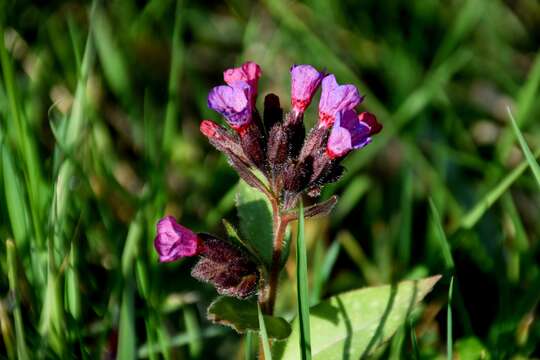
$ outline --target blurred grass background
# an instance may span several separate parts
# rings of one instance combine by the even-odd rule
[[[294,63],[308,63],[334,73],[341,83],[353,83],[367,96],[361,108],[374,112],[386,127],[370,146],[346,159],[346,177],[322,195],[340,194],[341,200],[331,217],[305,222],[312,303],[331,294],[355,288],[439,273],[446,275],[422,308],[377,356],[381,358],[444,358],[451,346],[458,359],[539,357],[540,328],[537,308],[540,297],[540,192],[509,123],[508,105],[535,156],[540,149],[539,94],[540,72],[540,2],[534,0],[290,1],[283,0],[206,2],[161,0],[124,2],[1,1],[0,19],[0,268],[0,357],[13,359],[54,358],[104,358],[227,359],[244,357],[243,338],[227,329],[207,323],[204,309],[216,295],[210,287],[196,282],[188,275],[193,261],[159,265],[153,250],[156,220],[168,213],[193,230],[223,234],[222,217],[236,223],[234,198],[237,176],[219,153],[210,148],[198,131],[200,119],[219,117],[205,106],[208,89],[222,82],[222,70],[253,59],[264,68],[259,92],[278,94],[287,108],[289,96],[289,66]],[[292,318],[295,310],[295,263],[292,255],[282,280],[277,313]],[[454,275],[451,328],[447,326],[446,310],[450,277]],[[316,105],[306,117],[315,122]]]

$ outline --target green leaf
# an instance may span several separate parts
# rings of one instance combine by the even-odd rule
[[[251,187],[241,180],[239,183],[236,200],[237,209],[240,222],[240,229],[243,235],[256,250],[265,264],[270,267],[272,260],[273,235],[272,222],[272,211],[271,205],[267,199],[262,193]]]
[[[222,222],[224,226],[229,239],[233,243],[239,246],[244,249],[256,259],[259,263],[263,263],[262,259],[257,251],[251,244],[252,243],[247,242],[241,238],[234,226],[225,219],[223,219]]]
[[[389,339],[404,322],[416,304],[420,302],[442,276],[439,275],[419,280],[402,282],[395,285],[388,285],[361,289],[338,295],[311,308],[311,338],[313,359],[323,359],[327,360],[348,358],[357,359],[369,355],[380,345]],[[299,327],[298,318],[293,322],[293,332],[286,342],[275,344],[274,349],[275,357],[284,360],[299,359],[300,355],[298,347]]]
[[[306,248],[304,236],[304,210],[302,201],[300,199],[298,218],[297,245],[296,263],[297,265],[297,289],[298,317],[300,324],[300,334],[299,345],[302,359],[307,360],[311,359],[310,323],[309,308],[308,280],[307,259]]]
[[[257,305],[254,301],[241,300],[234,298],[220,296],[209,307],[207,311],[208,319],[214,322],[231,327],[239,333],[244,333],[248,330],[259,331],[259,325]],[[290,335],[291,331],[290,324],[282,318],[272,316],[264,315],[264,320],[269,338],[280,339],[285,339]]]

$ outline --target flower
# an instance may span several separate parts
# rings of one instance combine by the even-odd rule
[[[330,74],[322,80],[322,91],[319,106],[319,127],[324,127],[329,128],[333,123],[338,113],[343,110],[350,110],[355,108],[362,100],[362,98],[354,85],[347,84],[345,85],[338,85],[334,75]]]
[[[252,107],[249,100],[251,95],[251,87],[244,81],[236,81],[229,85],[225,85],[214,87],[210,92],[208,96],[208,107],[223,115],[231,127],[238,131],[250,123],[252,118]]]
[[[160,262],[171,262],[186,257],[195,256],[201,252],[202,246],[198,236],[190,230],[177,223],[173,216],[166,216],[157,223],[157,235],[154,242],[155,248],[159,255]]]
[[[359,122],[360,121],[366,124],[370,127],[370,136],[378,133],[382,130],[383,126],[377,121],[376,116],[371,113],[367,112],[363,112],[358,115]]]
[[[293,112],[297,114],[303,113],[309,105],[323,78],[323,74],[310,65],[293,65],[290,70],[291,76],[291,103]]]
[[[330,159],[334,159],[342,157],[349,153],[352,150],[362,148],[371,142],[370,134],[371,130],[370,126],[365,122],[361,121],[354,110],[347,110],[338,113],[336,118],[328,140],[326,152]]]
[[[227,84],[231,86],[237,81],[241,81],[245,82],[250,86],[251,90],[251,96],[250,100],[252,105],[254,105],[257,94],[258,86],[258,81],[261,76],[262,72],[260,66],[252,61],[248,61],[239,67],[227,69],[223,74],[224,80]]]

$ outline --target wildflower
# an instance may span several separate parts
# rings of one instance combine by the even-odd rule
[[[327,145],[327,155],[332,159],[339,158],[344,156],[354,149],[358,149],[363,147],[370,143],[371,139],[370,135],[371,129],[367,123],[360,120],[354,110],[347,110],[338,113],[329,137]]]
[[[240,132],[248,126],[252,119],[252,105],[250,101],[251,93],[251,87],[244,81],[236,81],[231,83],[231,85],[225,85],[214,87],[209,94],[208,99],[208,107],[223,115],[231,127]]]
[[[154,242],[154,245],[159,255],[160,262],[171,262],[186,257],[194,256],[200,253],[201,249],[201,243],[196,234],[190,230],[177,223],[175,219],[171,216],[166,216],[157,223],[157,235]]]
[[[291,76],[291,104],[293,113],[297,116],[304,113],[304,112],[309,105],[323,78],[323,74],[310,65],[293,65],[290,70]]]
[[[324,127],[329,128],[333,123],[337,115],[340,111],[353,109],[363,100],[355,86],[349,84],[347,85],[338,85],[334,75],[330,74],[322,80],[322,91],[319,106],[319,127]]]
[[[242,81],[247,83],[250,87],[250,91],[251,95],[250,100],[252,106],[254,106],[257,94],[258,86],[258,81],[261,76],[261,70],[259,65],[253,62],[249,61],[239,67],[235,68],[228,69],[223,73],[224,80],[228,85],[232,86],[237,81]]]

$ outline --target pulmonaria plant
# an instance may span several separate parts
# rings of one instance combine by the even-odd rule
[[[351,152],[369,144],[382,127],[373,114],[366,112],[357,113],[355,109],[363,100],[356,87],[349,84],[339,86],[334,75],[322,72],[309,65],[295,65],[291,67],[291,110],[285,114],[277,94],[265,95],[262,117],[255,106],[261,69],[254,62],[247,62],[240,67],[229,69],[224,72],[225,85],[214,87],[208,95],[208,106],[223,116],[229,129],[210,120],[202,120],[200,130],[214,147],[225,155],[231,165],[248,185],[264,194],[271,206],[273,237],[271,261],[263,261],[261,255],[244,241],[231,242],[206,234],[197,234],[177,223],[174,218],[167,216],[158,222],[155,246],[161,262],[168,262],[195,256],[201,257],[191,272],[195,278],[213,285],[220,294],[243,299],[256,294],[264,313],[273,314],[279,276],[284,263],[283,255],[286,229],[289,223],[297,218],[296,206],[303,193],[311,197],[319,196],[322,187],[339,179],[343,173],[342,160]],[[322,90],[318,108],[318,122],[307,134],[302,117],[320,86]],[[305,208],[305,216],[310,217],[329,213],[337,201],[335,196],[325,202],[317,203]]]

